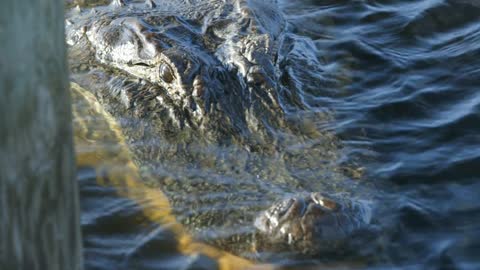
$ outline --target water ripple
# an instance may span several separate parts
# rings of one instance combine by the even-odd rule
[[[228,216],[249,208],[247,216],[267,206],[271,199],[290,192],[321,190],[330,185],[345,190],[344,185],[349,185],[352,194],[363,187],[371,198],[375,198],[379,213],[376,217],[380,231],[373,242],[362,246],[371,259],[372,269],[478,269],[480,249],[478,242],[480,235],[480,171],[480,3],[474,0],[372,0],[338,1],[284,0],[280,3],[286,14],[292,34],[286,36],[297,44],[290,52],[293,58],[303,60],[289,64],[292,83],[299,87],[299,96],[306,112],[292,109],[301,118],[313,119],[313,126],[335,132],[342,141],[342,155],[327,161],[333,164],[356,164],[367,173],[356,182],[338,183],[329,175],[321,177],[311,171],[321,171],[321,161],[304,159],[304,151],[321,151],[321,140],[310,143],[292,140],[281,155],[270,158],[221,147],[188,149],[185,156],[175,155],[181,152],[174,146],[161,146],[154,141],[138,141],[131,147],[151,151],[152,158],[164,155],[153,173],[171,199],[178,218],[187,223],[203,217],[209,221],[202,232],[205,240],[229,237],[239,232],[252,232],[251,224],[244,223],[239,216]],[[155,255],[137,260],[138,269],[151,269],[159,265],[175,270],[184,259],[168,252],[168,237],[161,228],[145,224],[138,215],[139,209],[130,202],[112,197],[108,189],[89,186],[87,179],[95,176],[92,172],[80,171],[80,183],[84,194],[82,224],[87,236],[85,240],[88,265],[90,269],[119,269],[133,262],[140,252]],[[211,221],[211,213],[231,218]],[[158,249],[166,253],[165,257],[158,263]],[[310,186],[305,183],[307,178],[313,182]],[[303,117],[309,113],[318,117]],[[271,186],[272,179],[279,180]]]

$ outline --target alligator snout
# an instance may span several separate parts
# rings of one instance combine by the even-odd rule
[[[262,241],[269,241],[268,246],[288,246],[297,252],[306,253],[313,253],[331,248],[338,247],[340,243],[344,242],[356,231],[364,227],[369,223],[370,217],[370,212],[367,204],[361,201],[348,198],[335,194],[331,196],[316,192],[295,195],[274,203],[271,207],[259,214],[255,220],[254,224],[261,236]],[[265,246],[265,243],[256,244],[259,246]]]
[[[340,206],[334,201],[318,193],[313,193],[300,196],[287,198],[274,204],[268,209],[260,214],[255,221],[255,225],[261,232],[272,235],[275,238],[282,238],[287,235],[288,241],[292,241],[294,238],[298,239],[309,233],[311,231],[315,230],[313,223],[326,219],[326,216],[330,215],[339,210]],[[295,229],[295,233],[291,233],[293,229]]]

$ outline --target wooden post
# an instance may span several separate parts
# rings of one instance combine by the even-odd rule
[[[71,113],[66,60],[66,49],[64,43],[64,0],[3,0],[0,5],[0,269],[80,270],[84,267],[81,255],[81,241],[77,184],[74,180],[74,165],[71,120]]]

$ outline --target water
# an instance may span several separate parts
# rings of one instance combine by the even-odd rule
[[[325,172],[317,173],[317,164],[307,160],[303,169],[297,164],[289,169],[278,158],[269,156],[250,156],[234,147],[189,150],[200,152],[201,161],[181,162],[180,158],[160,164],[154,174],[164,182],[180,179],[217,186],[217,193],[210,193],[200,185],[192,187],[201,191],[199,197],[189,198],[190,191],[176,195],[182,198],[176,209],[191,209],[193,200],[217,198],[210,206],[215,211],[227,211],[225,207],[252,209],[254,203],[259,211],[277,195],[288,192],[320,189],[351,192],[355,196],[367,196],[381,206],[378,213],[382,230],[374,244],[366,244],[365,251],[369,259],[361,263],[341,259],[334,262],[348,268],[387,269],[479,269],[480,240],[480,184],[477,166],[480,162],[480,93],[477,89],[480,82],[480,4],[475,1],[315,1],[280,1],[293,33],[313,39],[312,56],[321,63],[319,74],[306,74],[301,65],[294,66],[296,79],[301,83],[308,110],[304,113],[323,134],[331,134],[335,139],[321,139],[329,142],[335,141]],[[113,269],[135,267],[139,269],[174,269],[187,259],[175,253],[160,256],[155,252],[127,252],[128,246],[138,246],[140,239],[157,244],[164,251],[164,242],[146,237],[151,230],[141,229],[128,222],[138,219],[138,204],[116,197],[107,215],[109,197],[99,192],[89,192],[93,181],[81,180],[84,215],[83,220],[88,269]],[[300,154],[320,139],[306,142],[298,138]],[[110,226],[85,221],[92,215],[96,221],[113,220]],[[281,179],[285,182],[269,185],[268,179]],[[316,258],[313,263],[322,263],[326,258]],[[228,205],[217,203],[230,197]],[[88,174],[79,174],[84,179],[93,178]],[[255,164],[249,170],[239,169],[248,167],[249,162]],[[262,197],[263,192],[274,190],[268,196]],[[189,218],[185,211],[178,218]],[[204,237],[209,237],[209,230],[203,230]],[[232,230],[247,226],[246,222]],[[312,183],[309,177],[321,180]]]
[[[334,109],[336,120],[328,127],[343,139],[345,159],[353,159],[367,167],[365,181],[374,182],[381,186],[382,200],[390,202],[394,219],[402,230],[390,243],[387,254],[382,254],[389,263],[421,269],[474,269],[479,267],[476,257],[480,248],[475,240],[479,238],[479,205],[477,201],[479,190],[477,165],[480,160],[479,144],[480,140],[478,120],[480,116],[479,71],[480,7],[476,1],[309,1],[284,3],[284,8],[297,32],[314,38],[319,56],[325,59],[326,65],[336,66],[347,82],[340,89],[329,89],[333,97],[321,99],[324,105]],[[336,69],[328,72],[335,76]]]

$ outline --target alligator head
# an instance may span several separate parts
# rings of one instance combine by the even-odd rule
[[[351,200],[340,196],[328,196],[315,192],[316,193],[303,194],[286,198],[275,203],[268,209],[258,215],[255,221],[255,227],[259,230],[262,243],[258,244],[260,249],[271,249],[273,245],[275,249],[286,249],[293,250],[300,253],[314,253],[331,252],[337,250],[355,233],[364,228],[370,223],[371,215],[371,210],[368,202]]]
[[[67,21],[67,41],[71,50],[89,51],[94,60],[102,64],[105,68],[120,71],[125,76],[136,78],[149,86],[149,93],[137,94],[142,92],[141,87],[129,87],[112,93],[123,97],[122,101],[126,107],[145,107],[147,102],[150,107],[141,111],[170,111],[161,115],[170,117],[181,128],[188,126],[193,129],[206,130],[221,126],[231,132],[238,134],[247,134],[253,130],[258,131],[281,125],[282,113],[279,94],[281,92],[276,68],[277,50],[284,22],[282,17],[270,2],[252,0],[210,1],[184,1],[178,0],[148,1],[144,4],[133,1],[129,3],[117,0],[109,6],[83,11],[72,12]],[[135,98],[145,96],[154,97],[155,105],[149,97],[148,102]]]
[[[283,73],[288,74],[280,66],[290,61],[286,55],[292,49],[295,53],[294,38],[288,41],[284,33],[285,21],[274,0],[149,0],[145,2],[114,0],[111,5],[84,10],[72,10],[67,19],[67,40],[71,57],[81,65],[97,67],[88,71],[86,88],[92,90],[110,113],[118,118],[133,117],[146,123],[149,132],[144,132],[145,127],[123,130],[130,141],[149,139],[157,140],[159,134],[169,132],[171,137],[183,137],[182,130],[199,131],[187,139],[215,142],[234,136],[233,140],[248,140],[246,146],[277,147],[273,142],[276,133],[286,133],[285,107],[301,103],[302,98],[291,99],[297,89],[282,85]],[[289,246],[302,245],[306,248],[344,236],[344,232],[357,223],[350,216],[351,211],[341,203],[315,194],[291,198],[275,205],[257,218],[256,225],[267,240],[276,243],[282,242]],[[303,152],[287,155],[289,164],[302,163],[302,167],[310,160],[316,163],[320,158],[331,160],[331,151],[317,148],[318,157],[303,159]],[[152,153],[135,144],[133,148],[140,159],[167,159],[174,155],[179,157],[175,143],[173,153]],[[296,66],[300,71],[320,66],[315,57],[307,57]],[[308,47],[298,46],[297,51],[298,55],[308,54]],[[339,226],[333,222],[345,222]],[[314,77],[305,77],[305,81]]]

